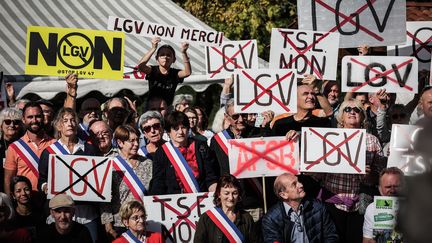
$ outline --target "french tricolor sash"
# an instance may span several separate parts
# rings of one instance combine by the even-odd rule
[[[116,171],[122,171],[123,173],[123,181],[127,184],[135,198],[139,201],[142,201],[142,199],[147,193],[145,186],[143,184],[127,161],[126,161],[119,155],[114,158],[114,162],[113,165]]]
[[[143,146],[142,147],[138,149],[138,154],[140,155],[148,158],[149,156],[149,154],[148,150],[147,150],[145,145]]]
[[[135,236],[134,236],[130,230],[128,230],[121,235],[124,238],[129,242],[135,243],[139,243],[143,242],[141,241]]]
[[[80,123],[79,125],[78,136],[81,140],[89,142],[90,140],[90,134],[88,130],[84,124]]]
[[[70,153],[57,141],[47,147],[47,151],[51,154],[64,155],[69,155]]]
[[[79,126],[84,133],[88,136],[90,136],[89,131],[88,133],[88,128],[84,127],[86,126],[84,125],[81,123],[80,122]]]
[[[200,192],[198,184],[193,174],[192,170],[184,157],[178,149],[170,142],[167,142],[162,145],[162,147],[169,160],[173,166],[183,185],[186,193],[196,193]]]
[[[228,157],[228,149],[229,145],[228,140],[231,139],[231,138],[227,131],[225,130],[222,131],[214,135],[216,141]]]
[[[39,176],[38,169],[38,164],[39,158],[25,142],[24,140],[20,139],[9,145],[16,151],[18,155],[27,165],[35,175],[37,177]]]
[[[240,231],[236,226],[226,215],[222,210],[222,209],[218,207],[215,207],[211,209],[206,211],[206,213],[217,227],[222,231],[225,236],[226,236],[230,243],[239,242],[244,242],[244,237]]]

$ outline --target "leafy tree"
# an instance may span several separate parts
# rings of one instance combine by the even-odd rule
[[[175,0],[180,6],[202,21],[219,31],[223,32],[226,37],[232,40],[238,40],[257,39],[258,43],[259,56],[268,61],[270,49],[270,43],[271,29],[276,27],[287,28],[295,24],[296,14],[296,2],[292,0],[288,1],[284,0],[212,0]]]

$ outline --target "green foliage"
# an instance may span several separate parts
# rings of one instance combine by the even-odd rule
[[[262,59],[268,60],[270,48],[270,43],[271,29],[276,27],[285,28],[289,27],[295,20],[296,16],[296,5],[295,1],[281,0],[239,0],[235,1],[231,0],[173,0],[178,4],[193,15],[213,28],[224,33],[226,37],[232,40],[238,40],[257,39],[258,43],[259,55]]]

